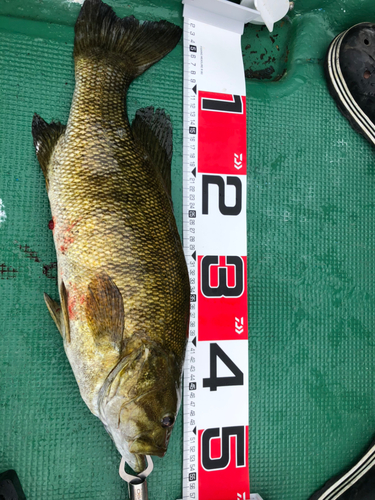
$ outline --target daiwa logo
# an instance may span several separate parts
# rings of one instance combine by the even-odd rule
[[[244,332],[244,328],[243,326],[244,322],[244,318],[243,317],[239,318],[236,317],[235,320],[235,331],[237,334],[241,334]]]
[[[234,157],[234,166],[237,170],[241,169],[243,165],[242,160],[242,153],[240,154],[236,154],[235,152]]]

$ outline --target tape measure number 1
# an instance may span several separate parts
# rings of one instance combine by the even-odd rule
[[[184,247],[191,282],[191,318],[184,376],[184,443],[183,498],[199,500],[246,500],[250,498],[248,447],[248,330],[247,295],[246,178],[246,108],[245,85],[241,46],[241,33],[206,23],[199,9],[185,5],[184,22]]]

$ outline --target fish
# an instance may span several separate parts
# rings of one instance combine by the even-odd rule
[[[147,455],[165,456],[181,400],[181,382],[189,322],[190,283],[182,246],[173,212],[171,193],[172,124],[165,111],[151,106],[138,110],[131,125],[126,112],[126,94],[131,82],[172,50],[181,38],[181,28],[164,20],[139,22],[134,16],[119,18],[111,7],[99,0],[85,0],[76,22],[74,43],[75,87],[67,125],[54,121],[48,123],[35,113],[32,122],[32,132],[36,154],[45,178],[52,216],[53,237],[57,256],[59,302],[44,294],[46,305],[63,339],[64,348],[84,401],[93,414],[101,420],[123,458],[137,474],[145,468]]]

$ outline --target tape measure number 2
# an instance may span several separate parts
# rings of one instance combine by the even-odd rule
[[[184,247],[191,282],[191,318],[184,376],[184,451],[183,498],[198,500],[248,500],[250,496],[248,462],[248,355],[247,274],[246,199],[246,98],[240,33],[206,23],[192,8],[184,18]]]

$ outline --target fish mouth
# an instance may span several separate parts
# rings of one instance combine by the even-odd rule
[[[135,439],[130,446],[129,451],[135,454],[150,455],[154,455],[159,457],[163,457],[167,451],[167,447],[162,445],[157,445],[156,443],[148,441],[147,439],[141,437]]]

